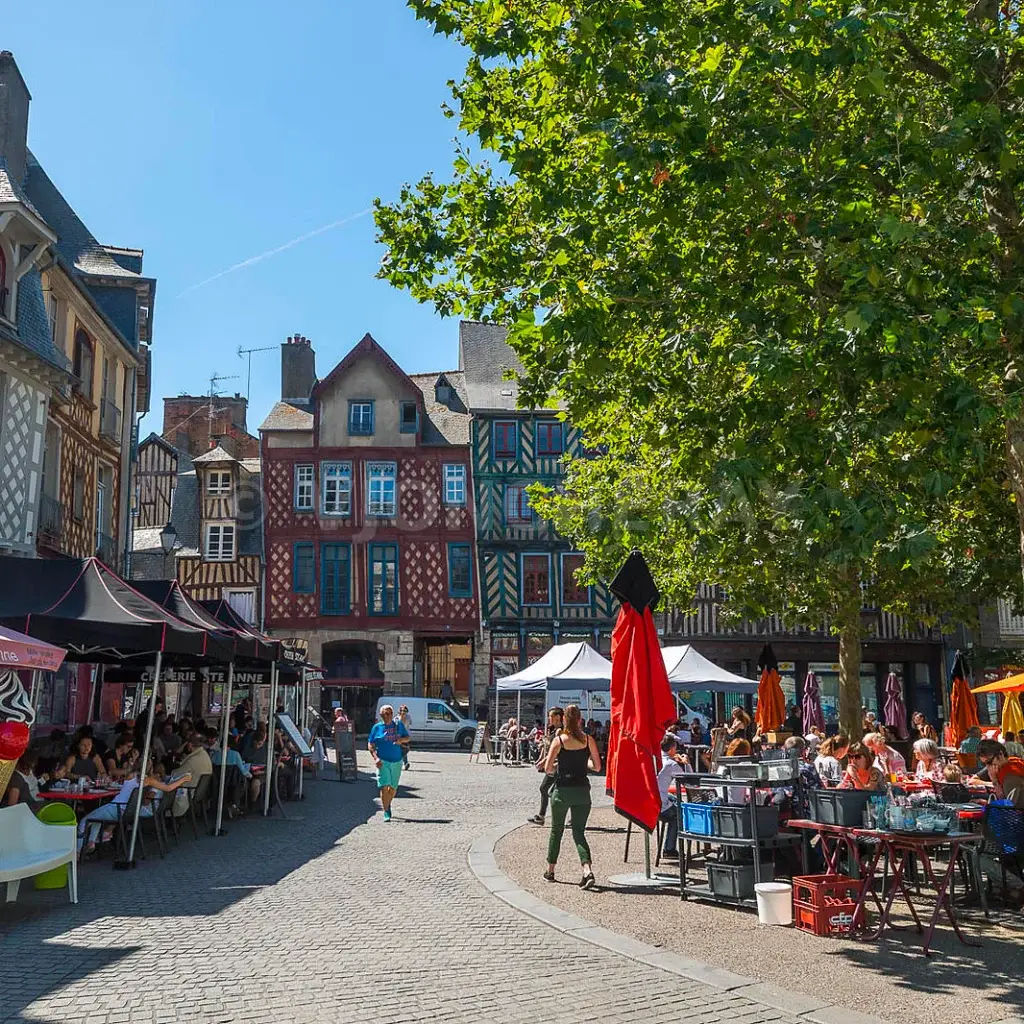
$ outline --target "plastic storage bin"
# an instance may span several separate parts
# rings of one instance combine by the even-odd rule
[[[863,825],[863,812],[872,794],[868,791],[846,790],[822,790],[810,790],[810,811],[812,820],[825,824],[859,827]]]
[[[680,804],[682,819],[682,831],[699,835],[710,836],[714,835],[713,807],[707,804],[687,803]]]
[[[707,868],[710,888],[715,894],[736,899],[751,898],[755,895],[754,865],[731,864],[715,861],[708,861]],[[765,882],[774,880],[774,866],[772,861],[761,861],[761,881]]]
[[[732,805],[716,805],[713,809],[713,822],[716,835],[726,838],[752,838],[752,825],[749,805],[736,806]],[[758,839],[773,837],[778,833],[779,811],[777,806],[756,806]]]
[[[863,913],[855,915],[862,884],[860,880],[837,875],[793,876],[793,920],[796,927],[819,936],[848,936],[864,927]]]

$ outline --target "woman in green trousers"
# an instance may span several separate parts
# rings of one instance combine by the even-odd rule
[[[565,708],[563,729],[552,742],[545,766],[545,773],[556,776],[551,799],[551,830],[549,839],[545,879],[552,882],[567,816],[570,817],[572,834],[583,869],[580,886],[590,890],[596,885],[591,863],[591,852],[586,839],[585,830],[591,807],[588,766],[596,772],[601,772],[601,759],[595,740],[584,731],[579,706],[571,704]]]

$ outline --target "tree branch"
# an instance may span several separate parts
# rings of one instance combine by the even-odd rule
[[[949,83],[952,79],[952,74],[944,65],[923,53],[910,38],[906,31],[902,30],[897,34],[915,67],[943,83]]]

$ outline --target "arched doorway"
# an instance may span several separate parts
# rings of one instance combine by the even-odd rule
[[[323,643],[321,658],[325,676],[321,689],[321,711],[328,723],[332,721],[334,708],[341,706],[355,723],[357,732],[367,732],[374,720],[378,698],[385,693],[384,650],[382,645],[367,640],[340,640]]]

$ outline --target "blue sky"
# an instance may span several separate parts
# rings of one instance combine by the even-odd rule
[[[236,355],[238,348],[275,346],[296,331],[312,339],[321,377],[369,330],[409,373],[457,366],[457,325],[374,277],[383,250],[374,242],[373,216],[366,215],[197,288],[199,283],[241,262],[368,208],[375,196],[393,198],[401,184],[432,170],[447,177],[454,126],[439,110],[462,66],[459,48],[417,21],[401,0],[246,0],[107,0],[92,4],[56,2],[10,5],[0,26],[0,48],[12,50],[33,95],[29,146],[99,241],[145,249],[145,272],[158,278],[154,328],[154,403],[142,430],[160,429],[163,395],[206,393],[211,373],[240,375],[220,385],[222,392],[245,391],[245,362]],[[279,393],[279,355],[274,351],[253,355],[249,427],[253,432]]]

